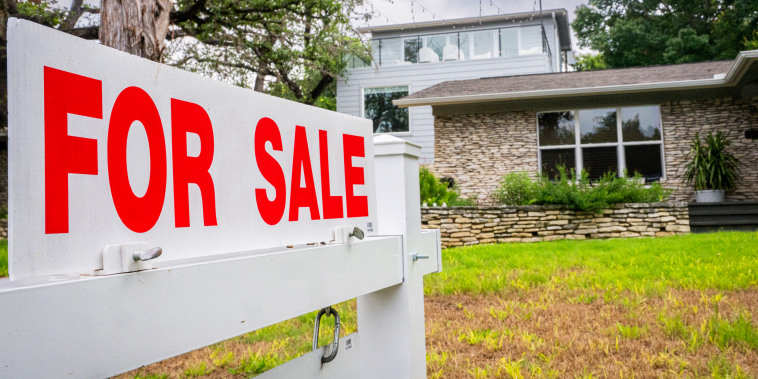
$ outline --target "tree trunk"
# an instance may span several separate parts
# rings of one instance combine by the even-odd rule
[[[161,61],[162,54],[164,47],[164,40],[168,30],[170,13],[172,8],[172,0],[101,0],[101,23],[99,33],[101,44],[155,61]]]

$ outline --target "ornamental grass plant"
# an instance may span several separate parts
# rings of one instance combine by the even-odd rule
[[[597,181],[591,181],[586,171],[582,170],[578,178],[573,170],[567,171],[564,166],[558,166],[558,176],[553,180],[545,176],[534,179],[530,178],[528,174],[523,172],[515,172],[505,175],[502,179],[495,195],[498,202],[505,205],[565,205],[572,209],[598,212],[618,203],[644,203],[665,201],[673,191],[663,188],[658,182],[646,186],[641,175],[637,174],[631,177],[618,177],[612,172],[607,173]]]
[[[693,140],[688,158],[692,159],[687,163],[684,178],[688,183],[693,184],[696,191],[709,190],[722,190],[729,192],[734,190],[739,179],[739,160],[727,150],[731,143],[720,130],[714,135],[711,131],[702,142],[698,132]]]

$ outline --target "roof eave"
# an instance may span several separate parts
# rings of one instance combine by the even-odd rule
[[[620,93],[649,92],[668,91],[715,88],[733,86],[742,78],[752,62],[758,60],[758,50],[741,52],[727,71],[724,78],[703,79],[682,81],[662,82],[608,86],[552,89],[546,90],[496,93],[425,98],[404,100],[402,99],[394,100],[393,104],[400,107],[447,105],[466,103],[476,103],[506,101],[521,99],[528,99],[564,97],[573,97]]]

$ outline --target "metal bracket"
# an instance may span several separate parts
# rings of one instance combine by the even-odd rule
[[[327,316],[333,315],[335,319],[334,340],[333,338],[331,353],[327,356],[322,356],[321,361],[322,364],[330,362],[336,357],[338,351],[339,343],[340,320],[338,312],[330,306],[320,310],[316,316],[313,343],[313,350],[317,350],[320,323],[321,317],[326,314]]]
[[[111,275],[121,273],[148,270],[153,268],[152,260],[158,257],[163,253],[161,247],[150,247],[148,243],[144,242],[138,243],[132,243],[107,245],[103,249],[103,268],[95,271],[95,275]]]

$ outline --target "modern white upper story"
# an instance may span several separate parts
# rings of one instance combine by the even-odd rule
[[[368,27],[359,31],[371,34],[372,60],[369,64],[354,57],[350,59],[348,69],[337,85],[337,111],[374,120],[374,133],[389,133],[423,146],[421,163],[432,163],[434,158],[434,122],[431,107],[396,108],[391,101],[403,97],[444,81],[543,73],[560,72],[564,66],[567,52],[571,50],[570,33],[566,9],[533,12],[408,24]]]

